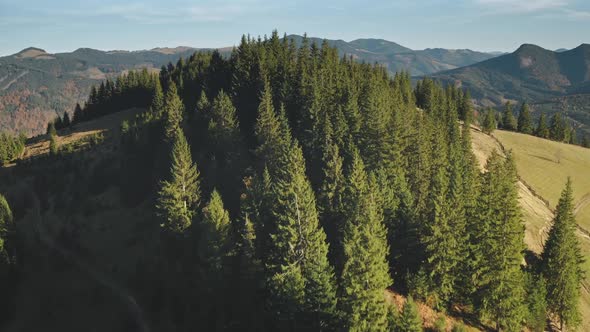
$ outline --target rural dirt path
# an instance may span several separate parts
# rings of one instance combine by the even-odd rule
[[[582,197],[578,203],[576,205],[574,209],[574,215],[577,215],[580,210],[586,206],[590,204],[590,193]]]

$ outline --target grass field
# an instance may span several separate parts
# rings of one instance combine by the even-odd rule
[[[527,135],[497,130],[493,134],[494,138],[473,129],[473,149],[481,165],[485,164],[485,160],[494,149],[501,151],[503,147],[513,151],[521,180],[519,184],[519,197],[526,229],[525,236],[525,242],[532,251],[540,253],[550,227],[554,209],[568,176],[573,179],[576,209],[576,219],[582,229],[590,230],[590,149],[551,141]],[[581,303],[581,310],[583,318],[582,326],[590,326],[590,283],[588,278],[583,284]],[[582,231],[578,231],[579,238],[586,261],[583,268],[590,277],[590,237]]]
[[[590,230],[590,149],[546,140],[528,135],[502,131],[495,131],[494,135],[506,148],[514,151],[519,173],[523,180],[533,188],[537,193],[548,201],[551,208],[555,208],[568,176],[572,178],[574,190],[574,197],[577,211],[576,218],[579,225],[586,230]]]

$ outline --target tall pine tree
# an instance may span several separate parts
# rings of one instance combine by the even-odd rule
[[[547,281],[547,299],[549,310],[558,316],[562,332],[564,326],[575,327],[579,325],[581,319],[579,306],[580,290],[583,273],[581,265],[583,261],[579,242],[576,235],[577,224],[574,215],[573,193],[571,179],[568,178],[566,186],[561,195],[556,209],[552,227],[542,255],[543,263],[543,274]]]
[[[342,290],[341,305],[347,321],[346,327],[348,331],[386,331],[388,324],[387,316],[388,310],[385,301],[385,289],[392,284],[387,259],[388,250],[387,239],[387,233],[383,223],[382,211],[378,205],[375,191],[376,181],[368,179],[361,159],[358,152],[353,154],[352,164],[347,187],[347,222],[344,237],[344,265],[341,284]]]
[[[157,207],[160,215],[164,220],[163,227],[173,233],[182,233],[190,226],[200,200],[199,176],[199,172],[195,163],[193,163],[189,145],[182,131],[178,130],[175,137],[171,152],[171,161],[170,174],[168,179],[161,182],[158,197]]]

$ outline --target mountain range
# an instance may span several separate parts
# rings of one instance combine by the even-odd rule
[[[535,45],[524,44],[513,53],[508,54],[457,69],[436,73],[433,77],[447,83],[452,83],[470,90],[473,97],[483,105],[492,106],[509,101],[539,101],[553,97],[590,92],[590,44],[583,44],[571,50],[558,52],[545,49]]]
[[[526,101],[534,105],[537,115],[541,112],[551,115],[556,112],[562,112],[584,132],[590,134],[590,44],[583,44],[573,49],[552,51],[530,44],[524,44],[514,52],[474,64],[432,75],[436,79],[448,84],[453,84],[469,90],[476,103],[481,106],[497,107],[509,101],[515,103]]]
[[[0,129],[15,132],[20,131],[30,135],[41,133],[49,120],[64,112],[73,110],[76,103],[85,101],[91,86],[109,77],[114,77],[128,70],[143,68],[155,70],[170,62],[175,62],[181,57],[186,57],[199,50],[211,50],[188,47],[162,48],[140,51],[103,51],[87,48],[81,48],[69,53],[61,53],[51,54],[41,49],[31,47],[13,55],[0,57]],[[383,64],[392,73],[406,69],[413,75],[427,75],[468,65],[494,57],[494,54],[463,50],[431,49],[415,51],[390,41],[379,39],[359,39],[349,42],[338,40],[327,40],[330,45],[337,47],[342,55],[349,55],[360,61]],[[297,44],[301,44],[303,36],[291,35],[286,38],[294,40]],[[232,47],[219,49],[222,54],[228,55]],[[321,44],[324,39],[310,38],[310,42]]]
[[[590,91],[590,45],[584,44],[570,50],[547,50],[535,45],[525,44],[512,53],[484,53],[465,49],[459,50],[436,48],[413,50],[391,41],[369,38],[350,41],[336,40],[326,40],[329,45],[337,48],[341,55],[351,56],[358,61],[382,64],[391,74],[404,70],[416,78],[429,76],[448,84],[453,84],[470,90],[475,103],[479,106],[497,107],[508,101],[518,102],[523,101],[539,105],[538,109],[550,114],[568,107],[568,116],[586,130],[590,130],[590,107],[584,104]],[[156,71],[163,65],[201,50],[210,50],[182,46],[174,48],[158,48],[140,51],[106,51],[84,48],[68,53],[51,54],[37,48],[28,48],[16,54],[0,58],[0,131],[23,132],[30,136],[43,132],[48,121],[64,111],[72,111],[76,103],[86,101],[91,86],[109,77],[114,77],[129,70],[143,68]],[[288,35],[298,47],[305,37],[297,35]],[[322,44],[324,39],[309,37],[310,43]],[[228,56],[232,47],[219,49],[223,55]]]
[[[413,50],[393,42],[382,39],[358,39],[348,42],[341,40],[327,40],[329,45],[338,49],[341,55],[348,55],[358,60],[368,63],[379,63],[385,66],[391,74],[404,70],[409,71],[412,76],[427,75],[442,71],[469,65],[496,57],[499,53],[487,53],[474,51],[467,49],[456,49],[430,48],[422,50]],[[297,46],[301,44],[303,37],[296,35],[290,35],[286,37],[295,41]],[[309,38],[310,42],[321,44],[324,39],[316,38]]]
[[[198,49],[182,47],[172,49],[164,48],[145,51],[102,51],[86,48],[80,48],[73,52],[50,54],[41,49],[31,47],[13,55],[0,58],[0,130],[21,131],[29,135],[41,132],[49,120],[67,110],[71,111],[77,102],[81,102],[87,99],[91,86],[109,77],[113,77],[128,70],[143,68],[150,70],[158,70],[163,65],[171,61],[175,62],[182,56],[187,57]]]

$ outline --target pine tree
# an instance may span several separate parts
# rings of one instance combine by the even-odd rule
[[[208,115],[211,105],[204,90],[203,90],[197,103],[197,111],[200,115],[200,118],[204,119],[208,118],[209,115]]]
[[[502,117],[502,128],[506,130],[515,131],[517,128],[517,122],[514,116],[512,106],[508,101],[505,105]]]
[[[341,306],[347,320],[346,325],[348,331],[386,331],[388,324],[387,315],[388,311],[385,301],[385,289],[391,285],[392,281],[389,275],[387,257],[388,252],[387,233],[383,223],[383,216],[380,208],[377,204],[375,189],[376,184],[374,178],[371,180],[367,179],[363,163],[357,151],[353,155],[349,181],[346,191],[347,217],[344,239],[344,265],[341,285],[342,291]]]
[[[165,102],[163,90],[159,79],[156,79],[155,82],[154,90],[150,107],[150,111],[154,113],[160,114],[164,109]]]
[[[282,121],[275,111],[272,100],[272,95],[270,91],[270,85],[267,83],[264,90],[258,110],[258,116],[255,127],[255,135],[259,144],[256,149],[256,153],[259,159],[262,163],[262,168],[267,167],[272,177],[274,177],[281,173],[285,160],[286,153],[290,148],[292,139],[290,131],[285,129],[286,121]]]
[[[588,134],[584,135],[582,139],[581,146],[588,148],[590,148],[590,135],[586,135]]]
[[[490,134],[496,129],[497,125],[494,109],[488,108],[485,112],[483,120],[481,127],[483,132],[487,134]]]
[[[463,176],[464,168],[461,156],[461,140],[456,133],[451,141],[449,157],[438,161],[440,165],[436,167],[430,191],[431,193],[429,211],[429,217],[423,237],[426,254],[426,270],[431,278],[432,286],[442,304],[447,303],[456,295],[456,284],[461,272],[460,263],[464,261],[466,248],[465,227],[465,214]],[[439,152],[443,150],[439,143],[434,151],[439,151],[438,155],[445,156]],[[455,120],[451,126],[458,132]],[[444,163],[451,164],[445,167]]]
[[[72,124],[76,124],[82,122],[84,116],[83,111],[79,103],[77,103],[75,108],[73,117],[72,122]]]
[[[228,151],[238,152],[235,150],[240,143],[239,136],[239,130],[236,115],[236,110],[231,101],[228,95],[221,91],[214,100],[208,119],[209,119],[208,130],[211,142],[214,142],[216,153],[218,154]],[[230,160],[238,157],[236,156],[228,156]]]
[[[199,175],[196,164],[193,163],[189,145],[183,133],[179,130],[176,135],[171,152],[171,166],[169,179],[162,181],[159,189],[157,207],[159,211],[159,215],[164,219],[163,227],[173,233],[182,233],[190,226],[200,200]]]
[[[562,332],[564,326],[575,328],[580,322],[579,302],[581,282],[583,277],[583,273],[581,265],[583,261],[579,242],[576,235],[576,221],[574,215],[573,192],[571,179],[568,178],[565,188],[562,193],[557,206],[552,226],[542,255],[543,265],[543,274],[547,281],[547,299],[549,310],[559,318]]]
[[[184,107],[182,102],[179,97],[176,86],[172,81],[165,95],[163,111],[165,119],[165,136],[169,141],[173,141],[181,130],[182,118],[183,120]]]
[[[15,253],[15,226],[11,209],[5,197],[0,193],[0,272],[6,271],[8,265],[15,263],[16,256]]]
[[[230,230],[230,221],[229,214],[224,208],[222,199],[217,190],[213,190],[210,200],[203,209],[200,231],[201,238],[199,242],[200,248],[200,253],[210,272],[213,280],[218,280],[222,272],[227,270],[225,261],[229,253],[231,241]]]
[[[326,233],[329,244],[329,249],[330,259],[335,268],[337,275],[340,275],[343,263],[342,250],[342,241],[344,229],[344,224],[341,222],[344,220],[343,211],[343,196],[345,181],[343,170],[343,159],[337,144],[332,141],[331,137],[327,137],[326,148],[323,152],[322,157],[322,175],[321,186],[318,196],[318,206],[320,213],[322,225]]]
[[[545,280],[541,275],[537,275],[533,272],[528,272],[526,280],[527,289],[526,301],[528,312],[525,318],[527,327],[534,332],[544,332],[547,324],[547,288]]]
[[[199,254],[202,267],[201,276],[201,284],[205,286],[205,295],[201,299],[201,308],[209,308],[208,313],[210,324],[220,330],[227,324],[226,313],[226,308],[229,304],[228,297],[225,293],[227,285],[230,283],[230,258],[232,241],[229,214],[224,208],[222,198],[215,189],[211,195],[211,199],[203,209],[202,218],[200,222],[200,238],[198,242],[199,246]]]
[[[62,122],[64,128],[70,127],[71,123],[70,117],[68,112],[66,111],[64,114]]]
[[[565,121],[561,113],[556,113],[552,116],[549,131],[549,138],[553,140],[563,142],[566,138],[566,126]]]
[[[55,123],[56,122],[52,121],[50,122],[49,122],[47,127],[46,134],[50,136],[55,136],[57,135],[56,126],[55,128]]]
[[[50,138],[49,150],[49,154],[53,156],[57,155],[59,151],[59,148],[58,143],[56,137],[58,135],[51,135]]]
[[[537,127],[535,131],[535,135],[542,138],[549,138],[550,136],[549,128],[548,128],[545,115],[546,114],[542,113],[541,114],[539,118]]]
[[[293,315],[300,318],[299,326],[318,330],[333,329],[335,315],[336,297],[333,270],[328,261],[328,247],[325,234],[319,224],[315,198],[311,185],[305,174],[305,164],[302,151],[296,142],[281,158],[286,161],[282,175],[273,179],[272,215],[275,223],[274,231],[271,235],[271,250],[268,254],[267,270],[270,274],[268,279],[274,311],[282,326],[294,326]],[[284,124],[287,119],[281,118]]]
[[[528,104],[524,102],[521,107],[518,119],[518,131],[525,134],[529,134],[529,135],[533,133],[533,129],[532,124],[530,112]]]
[[[421,316],[419,316],[418,309],[416,304],[411,296],[409,296],[406,301],[403,308],[399,321],[397,331],[402,332],[423,332]]]
[[[475,249],[474,257],[477,268],[473,277],[477,282],[476,302],[481,314],[488,315],[496,324],[496,329],[520,330],[524,311],[523,305],[524,297],[524,280],[520,265],[523,259],[524,243],[524,230],[518,203],[518,195],[516,185],[517,179],[516,168],[512,157],[510,153],[505,161],[494,151],[487,164],[487,172],[483,176],[481,196],[478,204],[479,225],[473,232],[477,234],[474,240]]]
[[[473,108],[472,103],[471,96],[469,91],[466,91],[466,92],[462,94],[462,98],[459,103],[458,111],[459,119],[463,121],[464,121],[464,123],[468,125],[472,123],[473,119]]]

